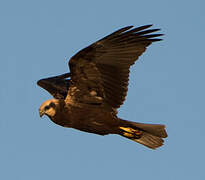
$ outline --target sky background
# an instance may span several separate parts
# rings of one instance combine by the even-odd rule
[[[205,137],[204,133],[205,121],[205,58],[204,54],[205,30],[205,0],[192,0],[121,1],[107,0],[101,1],[81,1],[77,0],[61,1],[45,1],[41,0],[29,1],[0,0],[0,109],[1,113],[0,124],[0,180],[39,180],[96,179],[100,180],[111,179],[123,180],[132,179],[173,180],[177,179],[194,180],[205,180]],[[152,44],[131,69],[129,91],[126,101],[119,111],[119,117],[129,120],[147,123],[160,123],[166,125],[169,137],[165,140],[165,145],[157,150],[151,150],[141,145],[116,135],[100,136],[58,126],[53,123],[46,117],[40,118],[38,110],[42,102],[51,97],[47,92],[36,85],[36,81],[42,78],[67,72],[69,70],[67,64],[68,59],[81,49],[119,28],[129,25],[139,26],[153,23],[155,28],[161,28],[161,32],[165,34],[163,41]]]

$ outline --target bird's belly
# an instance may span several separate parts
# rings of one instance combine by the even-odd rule
[[[76,129],[87,132],[92,133],[103,135],[109,134],[112,133],[116,133],[118,125],[118,118],[115,116],[110,112],[103,111],[102,109],[78,109],[77,112],[73,113],[71,126]]]

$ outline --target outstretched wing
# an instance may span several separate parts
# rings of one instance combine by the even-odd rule
[[[51,77],[39,80],[37,83],[38,85],[48,91],[54,98],[59,99],[65,99],[67,95],[68,90],[70,85],[70,79],[66,79],[69,77],[70,77],[70,73],[65,73],[67,74],[58,75],[60,76]]]
[[[120,107],[125,99],[128,90],[129,72],[130,67],[146,49],[152,42],[158,41],[162,40],[155,37],[161,36],[163,34],[152,34],[160,29],[148,29],[153,25],[148,25],[135,28],[132,26],[125,27],[109,35],[80,51],[70,59],[69,64],[71,75],[71,80],[72,84],[69,89],[67,100],[76,103],[99,104],[106,104],[112,108],[116,108]]]

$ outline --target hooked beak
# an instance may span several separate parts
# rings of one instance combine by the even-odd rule
[[[40,117],[42,117],[45,113],[46,112],[42,111],[39,110]]]

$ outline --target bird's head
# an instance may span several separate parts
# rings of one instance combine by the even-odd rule
[[[41,118],[43,115],[47,115],[47,116],[52,118],[53,117],[55,116],[59,109],[60,105],[60,100],[56,99],[52,99],[48,100],[42,103],[42,105],[41,105],[39,110],[40,116]]]

